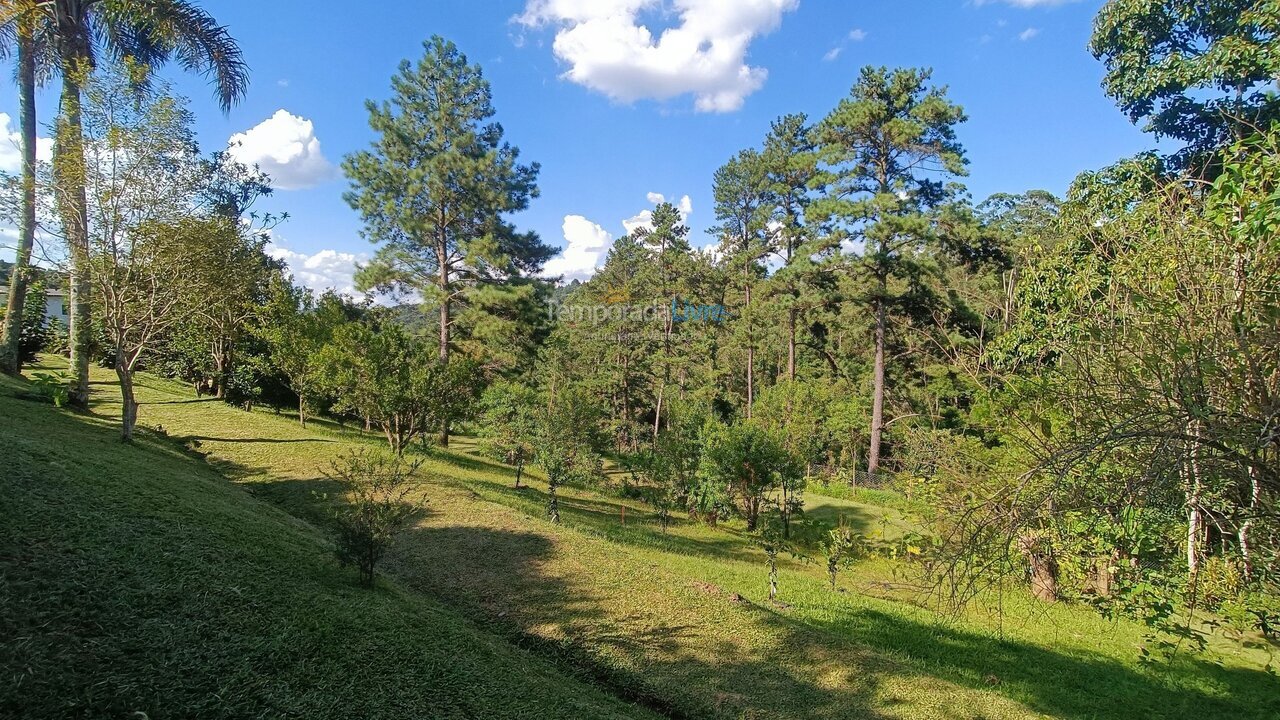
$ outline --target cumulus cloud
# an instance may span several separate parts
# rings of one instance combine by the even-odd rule
[[[343,252],[330,249],[321,250],[313,254],[300,253],[273,242],[266,249],[268,255],[286,263],[295,282],[303,286],[319,292],[332,289],[339,293],[354,296],[358,294],[355,288],[353,278],[357,265],[368,261],[368,254]]]
[[[864,30],[860,28],[856,28],[851,30],[848,35],[849,39],[855,42],[860,42],[867,38],[868,33]]]
[[[0,160],[0,171],[11,173],[20,172],[22,167],[22,141],[20,129],[16,127],[16,123],[7,113],[0,113]],[[53,139],[44,137],[37,137],[36,146],[37,161],[49,162],[52,157]],[[12,122],[15,126],[11,128]]]
[[[1019,40],[1025,42],[1030,40],[1037,36],[1040,32],[1039,28],[1030,27],[1022,31],[1018,36]]]
[[[589,278],[602,266],[615,240],[615,236],[598,224],[581,215],[566,215],[561,226],[566,246],[560,253],[547,262],[542,273],[544,277],[562,277],[566,280]],[[639,228],[652,229],[652,209],[644,209],[635,215],[620,221],[628,235]],[[675,205],[685,221],[693,211],[692,201],[689,195],[684,195]],[[647,201],[654,206],[667,201],[664,194],[650,191],[646,196]]]
[[[824,61],[830,62],[836,60],[844,49],[841,47],[837,46],[828,51],[823,57]]]
[[[578,279],[583,281],[593,275],[603,262],[614,240],[613,236],[601,226],[580,215],[565,215],[561,229],[567,246],[561,253],[546,263],[543,274],[548,277],[562,276],[566,280]]]
[[[323,155],[320,142],[315,134],[312,121],[280,109],[270,118],[250,129],[230,136],[228,152],[234,159],[247,165],[257,165],[271,177],[274,187],[285,190],[304,189],[324,182],[336,176],[335,168]]]
[[[652,209],[644,209],[635,215],[622,221],[625,230],[629,234],[640,228],[652,229]],[[690,196],[684,194],[678,202],[674,203],[681,214],[682,220],[686,220],[693,211],[692,202]],[[667,201],[663,193],[649,192],[646,197],[650,204],[657,205]]]
[[[514,19],[529,28],[549,26],[557,28],[552,51],[569,67],[563,77],[626,104],[641,99],[663,100],[692,93],[697,112],[728,112],[740,109],[746,97],[763,86],[768,74],[765,68],[746,65],[746,55],[752,40],[777,28],[784,14],[796,8],[799,0],[672,0],[679,23],[655,33],[640,19],[642,14],[654,19],[664,16],[668,4],[663,0],[528,0],[524,13]]]

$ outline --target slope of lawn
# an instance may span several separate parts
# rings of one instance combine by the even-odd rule
[[[978,609],[961,618],[943,618],[915,601],[911,576],[887,561],[869,561],[840,577],[840,592],[828,589],[821,561],[786,558],[779,605],[767,602],[763,556],[734,524],[716,528],[678,521],[664,534],[643,505],[580,489],[561,489],[562,526],[545,521],[545,487],[534,472],[529,489],[512,489],[513,470],[477,456],[468,438],[457,438],[449,450],[434,453],[422,468],[421,488],[431,512],[392,551],[385,568],[392,579],[374,595],[440,612],[438,604],[465,615],[475,626],[518,645],[532,655],[672,716],[735,718],[1163,718],[1280,716],[1280,681],[1262,670],[1274,648],[1215,642],[1208,653],[1148,669],[1136,663],[1143,629],[1131,622],[1107,623],[1083,607],[1035,605],[1016,589],[1005,595],[1003,615]],[[316,573],[323,572],[330,591],[353,603],[372,603],[327,563],[310,524],[324,521],[316,494],[329,488],[323,472],[337,455],[380,439],[322,422],[301,428],[295,419],[260,410],[249,413],[195,397],[179,384],[143,376],[141,422],[200,452],[214,469],[298,520],[285,524],[307,539]],[[900,512],[864,502],[811,496],[811,516],[889,534],[905,522]],[[519,676],[496,666],[465,698],[484,698]],[[100,374],[95,412],[111,417],[117,400],[107,374]],[[189,524],[164,543],[169,552],[186,555],[177,539],[210,529]],[[273,589],[243,589],[244,603],[274,605]],[[293,598],[298,617],[313,618],[319,601]],[[495,710],[482,717],[523,717],[526,712]],[[180,598],[187,590],[169,580],[166,591]],[[23,412],[60,416],[53,409],[34,407]],[[232,629],[227,642],[253,644]],[[584,711],[583,718],[617,713]],[[427,671],[398,665],[404,674]],[[384,632],[404,634],[403,624]],[[372,623],[364,609],[354,615]],[[513,688],[504,698],[524,696]]]
[[[18,380],[0,379],[0,718],[336,718],[653,717],[468,621],[450,608],[387,583],[369,591],[354,586],[350,574],[336,567],[319,532],[276,507],[253,498],[173,443],[144,438],[131,448],[118,442],[116,428],[97,418],[75,415],[19,397],[28,391]]]

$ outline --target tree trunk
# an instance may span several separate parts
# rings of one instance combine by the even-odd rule
[[[886,333],[886,312],[884,304],[884,296],[887,291],[887,280],[881,276],[880,281],[880,297],[876,299],[875,316],[876,321],[874,335],[875,353],[873,375],[873,404],[867,472],[869,481],[873,482],[878,471],[883,429],[883,411],[885,391],[885,355]]]
[[[19,233],[19,243],[12,272],[2,338],[0,342],[0,371],[11,374],[20,374],[22,362],[20,342],[31,255],[34,242],[35,222],[35,173],[36,151],[35,66],[31,20],[21,20],[18,29],[18,81],[19,85],[22,145],[22,182],[23,192]]]
[[[746,379],[746,418],[751,420],[754,395],[754,343],[751,313],[751,287],[749,281],[745,285],[745,305],[744,309],[747,315],[747,327],[748,337]]]
[[[1259,479],[1259,470],[1252,466],[1249,470],[1250,480],[1250,496],[1249,511],[1252,515],[1240,525],[1238,532],[1239,548],[1243,565],[1244,576],[1246,581],[1252,581],[1255,569],[1251,541],[1251,533],[1254,523],[1252,513],[1256,512],[1261,500],[1261,487]]]
[[[55,177],[60,189],[57,198],[71,261],[71,312],[69,332],[71,351],[71,384],[69,390],[69,403],[81,407],[87,407],[89,394],[89,367],[92,344],[92,313],[91,282],[88,265],[89,248],[81,103],[80,76],[86,69],[81,59],[87,57],[87,51],[77,52],[76,45],[88,43],[87,38],[71,38],[71,47],[64,56],[62,75],[61,111],[55,145]]]
[[[778,592],[778,583],[777,548],[772,545],[766,548],[769,572],[768,574],[769,584],[769,590],[768,594],[770,602],[776,600]]]
[[[560,515],[558,507],[557,489],[558,483],[558,479],[554,478],[548,478],[548,516],[551,522],[559,524],[560,520]]]
[[[1058,564],[1052,553],[1045,549],[1040,541],[1032,536],[1024,536],[1018,539],[1019,548],[1028,564],[1029,577],[1033,594],[1038,599],[1045,602],[1055,602],[1058,598]]]
[[[793,381],[796,379],[796,312],[794,308],[788,308],[788,351],[787,374],[788,380]]]
[[[1198,460],[1198,449],[1194,444],[1188,449],[1184,467],[1187,502],[1187,563],[1188,581],[1193,583],[1199,569],[1201,553],[1200,548],[1202,537],[1204,533],[1203,510],[1201,506],[1201,485],[1200,468]],[[1189,424],[1188,432],[1193,438],[1198,436],[1199,430],[1194,422]]]
[[[524,462],[523,453],[518,460],[516,465],[515,488],[519,489],[521,485],[522,474],[525,461]]]
[[[439,278],[442,300],[439,312],[439,358],[441,363],[447,365],[449,361],[450,347],[451,302],[449,296],[449,270],[443,247],[439,253]],[[444,448],[449,447],[450,431],[450,424],[447,417],[441,423],[439,435],[439,445]]]
[[[133,383],[132,370],[128,361],[122,356],[118,356],[115,369],[119,382],[122,400],[122,441],[127,442],[132,442],[134,429],[137,420],[138,406],[135,396]]]

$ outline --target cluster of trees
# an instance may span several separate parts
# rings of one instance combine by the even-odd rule
[[[375,142],[345,160],[349,202],[378,252],[356,277],[359,287],[408,300],[392,310],[297,289],[262,249],[276,218],[251,212],[270,179],[194,146],[186,104],[147,71],[168,58],[211,73],[224,106],[243,93],[244,69],[234,44],[207,14],[179,0],[7,3],[0,20],[23,82],[24,175],[2,185],[23,231],[5,333],[5,368],[14,370],[35,226],[65,240],[72,302],[70,399],[85,402],[87,361],[97,348],[121,376],[127,438],[136,417],[130,378],[140,365],[183,377],[232,402],[296,403],[301,423],[321,413],[381,430],[395,455],[476,419],[487,448],[523,476],[526,464],[539,464],[550,482],[548,514],[558,520],[558,486],[599,480],[605,455],[630,468],[665,526],[677,509],[707,523],[740,516],[776,556],[802,507],[807,477],[895,476],[927,511],[926,565],[959,598],[1019,575],[1047,600],[1086,595],[1109,607],[1166,608],[1168,598],[1272,597],[1280,571],[1277,458],[1280,399],[1280,209],[1275,55],[1280,8],[1263,0],[1112,0],[1098,15],[1092,48],[1107,70],[1104,88],[1130,117],[1182,146],[1170,156],[1144,154],[1080,176],[1062,198],[1037,190],[973,201],[964,189],[963,111],[925,69],[866,68],[826,116],[782,115],[758,144],[731,156],[713,177],[716,220],[709,247],[698,247],[676,206],[660,204],[647,225],[618,240],[592,279],[559,287],[534,279],[554,250],[508,219],[537,197],[537,168],[504,139],[483,73],[449,42],[435,37],[393,77],[390,100],[367,104]],[[63,79],[54,164],[42,171],[34,161],[34,87],[53,74]],[[865,549],[843,528],[826,538],[834,564]]]
[[[1011,576],[1031,581],[1043,599],[1089,597],[1105,606],[1160,612],[1168,599],[1227,598],[1269,606],[1280,571],[1280,528],[1275,511],[1280,369],[1276,260],[1276,66],[1271,52],[1280,21],[1275,3],[1245,1],[1116,0],[1101,10],[1092,49],[1108,70],[1104,88],[1133,119],[1183,146],[1167,157],[1150,152],[1080,176],[1061,199],[1041,190],[972,201],[964,191],[963,112],[925,70],[865,68],[845,99],[822,119],[785,115],[773,123],[760,146],[736,153],[714,176],[717,224],[710,248],[696,249],[676,207],[659,205],[650,224],[617,241],[598,274],[564,292],[533,384],[585,392],[598,404],[608,447],[648,477],[661,516],[680,504],[698,517],[706,507],[729,507],[754,527],[760,501],[789,512],[786,465],[811,473],[863,468],[872,478],[890,471],[923,503],[933,538],[925,563],[952,596],[963,599]],[[786,456],[756,476],[757,431],[772,435]],[[722,426],[714,432],[684,421],[689,413]],[[688,314],[688,307],[716,307],[724,312]],[[763,494],[743,491],[770,477]]]

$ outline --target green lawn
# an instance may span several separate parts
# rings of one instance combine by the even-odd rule
[[[1209,653],[1150,670],[1136,664],[1141,627],[1103,621],[1085,608],[1036,605],[1017,591],[1005,597],[1003,622],[980,608],[959,619],[944,619],[912,600],[908,576],[888,561],[867,562],[841,578],[842,593],[827,590],[822,564],[788,558],[782,574],[781,607],[767,603],[763,559],[734,525],[715,529],[679,521],[665,535],[643,505],[572,488],[562,490],[563,526],[544,521],[545,487],[534,472],[529,489],[511,489],[512,470],[475,455],[466,437],[424,464],[421,487],[431,512],[393,550],[380,588],[364,592],[328,559],[317,524],[322,520],[315,492],[325,490],[324,468],[343,451],[381,438],[262,411],[248,413],[211,401],[198,401],[181,385],[143,376],[142,426],[161,426],[174,443],[148,438],[131,449],[117,443],[108,422],[117,401],[107,373],[99,373],[94,416],[80,416],[0,395],[0,446],[11,478],[1,486],[4,620],[6,683],[1,711],[25,702],[49,715],[82,716],[138,709],[160,716],[423,716],[431,713],[475,717],[624,716],[635,702],[673,716],[737,718],[1172,718],[1280,716],[1280,682],[1262,670],[1269,651],[1215,641]],[[901,512],[862,501],[810,496],[810,517],[899,533],[906,522]],[[175,449],[182,443],[206,457],[203,463]],[[10,395],[23,389],[5,380]]]

